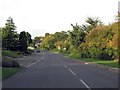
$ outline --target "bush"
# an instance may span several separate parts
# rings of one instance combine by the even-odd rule
[[[103,51],[98,55],[98,59],[103,60],[112,60],[112,55],[109,55],[107,52]]]
[[[18,62],[12,60],[10,61],[3,61],[2,63],[2,67],[19,67],[20,66]]]

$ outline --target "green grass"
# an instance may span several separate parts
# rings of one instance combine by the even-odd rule
[[[89,62],[93,62],[94,63],[103,65],[108,66],[115,68],[120,68],[120,65],[118,64],[118,60],[108,60],[110,61],[106,60],[102,60],[90,58],[81,58],[79,54],[63,54],[67,57],[74,58],[82,61]],[[57,52],[53,50],[52,52]],[[57,53],[59,53],[58,51]]]
[[[119,65],[117,60],[113,60],[115,61],[99,61],[95,63],[104,65],[117,68],[120,68],[120,65]]]
[[[66,53],[66,56],[77,59],[80,59],[80,55],[76,54],[69,54],[67,55]]]
[[[20,67],[17,68],[13,67],[15,68],[10,68],[6,67],[8,68],[5,67],[1,68],[0,69],[0,80],[2,76],[2,80],[4,80],[10,77],[16,73],[20,70]],[[17,53],[20,53],[16,51],[2,50],[2,60],[5,61],[11,61],[12,59],[11,58],[15,58],[21,57],[22,55]],[[10,58],[8,58],[6,57],[12,57]]]
[[[20,52],[15,51],[3,50],[2,52],[2,56],[6,56],[14,58],[20,57],[22,55],[18,54]]]
[[[4,68],[6,67],[2,68],[2,80],[4,80],[10,77],[22,69],[18,68]]]
[[[70,55],[66,55],[69,57],[77,59],[83,61],[89,62],[93,62],[97,64],[101,64],[107,66],[109,66],[115,68],[120,68],[120,65],[118,64],[118,60],[108,60],[110,61],[106,60],[102,60],[90,58],[80,58],[80,55],[75,54],[77,55],[72,54]]]

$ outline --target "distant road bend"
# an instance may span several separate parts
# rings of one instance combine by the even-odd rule
[[[14,75],[10,78],[4,81],[3,82],[3,88],[86,88],[89,90],[91,90],[91,88],[118,88],[118,73],[113,72],[101,69],[96,67],[74,59],[67,58],[60,54],[56,54],[45,51],[41,51],[40,53],[36,53],[31,56],[26,56],[28,57],[21,58],[18,60],[21,65],[22,66],[26,68],[22,70],[21,71]]]

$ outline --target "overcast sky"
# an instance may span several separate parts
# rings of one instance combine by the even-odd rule
[[[3,27],[5,24],[8,17],[11,16],[14,20],[16,27],[17,25],[17,30],[18,32],[25,31],[29,32],[32,36],[32,37],[39,36],[43,36],[46,32],[53,33],[57,31],[62,31],[62,30],[66,31],[70,29],[72,29],[71,28],[70,24],[73,23],[73,24],[78,23],[78,24],[82,24],[86,23],[84,22],[87,17],[98,17],[106,24],[114,22],[115,18],[115,15],[117,15],[118,9],[118,1],[120,0],[0,0],[0,27]]]

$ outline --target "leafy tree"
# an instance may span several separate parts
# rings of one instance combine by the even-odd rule
[[[36,36],[34,39],[34,41],[35,43],[41,41],[43,41],[41,40],[45,37],[40,36],[42,37]]]
[[[27,52],[27,39],[26,32],[24,31],[22,31],[19,36],[20,48],[19,48],[21,52]]]
[[[54,33],[53,35],[49,34],[46,33],[44,38],[43,39],[41,46],[41,48],[50,50],[53,49],[60,47],[60,51],[63,53],[72,54],[80,54],[81,57],[88,58],[93,58],[109,60],[117,59],[118,57],[118,53],[119,49],[118,47],[120,46],[118,41],[119,33],[118,27],[120,23],[118,19],[118,21],[108,25],[104,25],[99,19],[100,18],[94,18],[88,17],[86,20],[86,24],[78,25],[76,22],[76,25],[71,24],[71,25],[73,29],[66,32],[65,31],[59,32]],[[120,59],[120,56],[119,57]]]
[[[80,29],[87,33],[89,33],[89,31],[90,31],[94,28],[98,26],[103,25],[103,24],[99,18],[96,18],[88,17],[85,22],[88,24],[82,24],[80,27]]]
[[[2,42],[3,46],[2,44],[3,48],[10,50],[14,50],[16,46],[16,41],[15,40],[17,32],[15,32],[16,27],[14,23],[12,18],[10,16],[7,20],[7,23],[6,23],[4,28],[2,28],[2,40],[3,44]]]
[[[76,25],[75,27],[72,23],[71,25],[73,28],[73,30],[69,31],[68,30],[71,40],[72,43],[75,47],[76,49],[83,41],[84,43],[85,33],[84,31],[80,29],[80,26],[76,24]]]
[[[20,31],[19,40],[20,48],[19,46],[20,51],[25,52],[27,52],[27,48],[32,42],[31,36],[28,32],[22,31],[21,33]]]
[[[67,32],[63,31],[61,32],[56,32],[54,35],[54,36],[56,40],[56,42],[59,41],[65,41],[68,35]]]
[[[27,32],[26,32],[27,44],[27,46],[31,44],[32,42],[31,35]]]
[[[109,60],[117,58],[117,54],[116,54],[118,49],[117,46],[118,45],[117,42],[117,38],[118,34],[117,29],[118,31],[117,27],[117,23],[113,23],[112,25],[106,26],[108,25],[104,26],[106,25],[102,26],[98,26],[95,28],[86,36],[84,45],[79,46],[80,51],[78,52],[83,52],[82,55],[84,54],[84,57],[89,57],[103,59]]]
[[[54,36],[50,34],[50,35],[47,36],[43,38],[42,42],[40,46],[41,49],[45,49],[50,50],[55,48],[55,37]]]
[[[51,35],[49,33],[45,33],[45,37]]]

